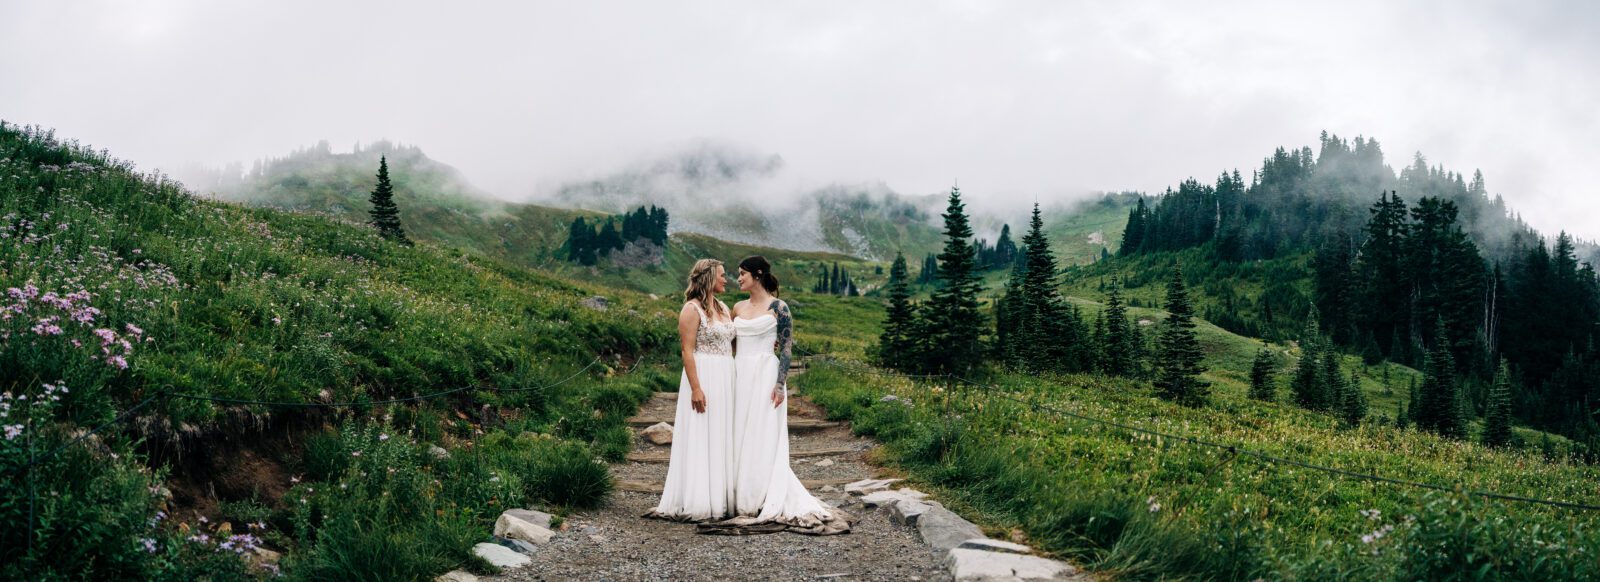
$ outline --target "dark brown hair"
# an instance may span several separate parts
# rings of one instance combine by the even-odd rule
[[[752,275],[767,291],[775,296],[779,294],[779,281],[772,272],[770,263],[760,255],[748,257],[739,262],[738,267]]]

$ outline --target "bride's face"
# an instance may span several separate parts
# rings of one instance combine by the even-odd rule
[[[716,273],[712,285],[711,292],[720,294],[724,292],[726,288],[726,284],[725,269],[720,266],[716,268]]]
[[[740,291],[749,292],[753,291],[755,283],[753,276],[748,272],[741,268],[738,275],[738,283]]]

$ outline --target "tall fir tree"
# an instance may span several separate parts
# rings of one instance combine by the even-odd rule
[[[1105,338],[1100,348],[1102,355],[1102,372],[1108,375],[1122,377],[1130,377],[1135,375],[1141,355],[1141,342],[1136,328],[1127,315],[1127,310],[1121,294],[1122,286],[1120,280],[1114,280],[1107,292],[1106,306],[1102,316],[1105,328]]]
[[[1490,447],[1500,447],[1510,444],[1513,434],[1511,428],[1511,417],[1512,417],[1509,370],[1509,365],[1505,359],[1500,359],[1491,390],[1488,395],[1481,444]]]
[[[569,261],[592,265],[594,256],[592,244],[593,230],[588,224],[584,217],[579,216],[570,224],[567,245],[568,253],[567,257]],[[587,255],[588,261],[584,262]]]
[[[1123,235],[1118,254],[1122,256],[1129,256],[1139,252],[1144,240],[1147,229],[1147,223],[1149,212],[1145,204],[1143,196],[1140,196],[1135,207],[1130,211]]]
[[[877,350],[877,357],[880,364],[891,369],[908,369],[914,347],[916,309],[912,303],[906,262],[903,255],[898,252],[890,271],[888,285],[889,304]]]
[[[1300,357],[1290,387],[1296,404],[1306,409],[1321,411],[1330,408],[1327,400],[1321,359],[1322,343],[1317,311],[1313,305],[1300,340]]]
[[[1023,355],[1021,329],[1028,324],[1024,320],[1026,313],[1023,304],[1024,275],[1027,269],[1027,261],[1019,260],[1014,262],[1002,296],[996,301],[995,314],[996,318],[995,351],[997,359],[1005,365],[1020,369],[1024,366]]]
[[[649,238],[658,246],[664,246],[666,242],[668,234],[669,217],[666,209],[656,207],[652,205],[649,212],[650,222],[650,227]]]
[[[939,288],[935,291],[925,311],[926,347],[923,359],[925,370],[964,373],[978,364],[982,355],[980,337],[985,327],[983,314],[979,309],[978,296],[982,289],[982,280],[979,273],[975,250],[971,240],[973,235],[959,188],[952,188],[947,210],[943,215],[945,225],[945,245],[938,257]]]
[[[1009,268],[1018,258],[1018,247],[1011,237],[1009,224],[1004,225],[995,245],[991,263],[987,268],[992,269]]]
[[[1451,354],[1449,334],[1442,319],[1437,320],[1434,343],[1425,360],[1425,377],[1418,394],[1418,401],[1414,403],[1413,416],[1418,428],[1453,438],[1463,438],[1466,432],[1466,423],[1459,398],[1459,386],[1454,359]]]
[[[594,242],[601,256],[607,256],[614,250],[620,250],[624,244],[620,234],[612,217],[608,217],[605,223],[600,228]]]
[[[1356,371],[1352,370],[1347,379],[1341,381],[1339,386],[1343,393],[1340,405],[1340,415],[1345,424],[1349,426],[1357,426],[1364,420],[1368,413],[1369,405],[1365,392],[1361,389]]]
[[[1028,370],[1039,371],[1052,369],[1073,372],[1083,370],[1080,354],[1084,347],[1080,329],[1073,323],[1074,315],[1066,309],[1057,287],[1058,267],[1043,229],[1041,210],[1036,202],[1031,216],[1029,230],[1022,240],[1026,268],[1022,274],[1020,301],[1017,302],[1018,320],[1014,327],[1020,359]]]
[[[1163,322],[1158,338],[1158,351],[1156,365],[1157,376],[1155,384],[1159,396],[1190,406],[1203,406],[1209,401],[1209,384],[1198,377],[1206,369],[1201,365],[1204,355],[1194,330],[1193,312],[1183,280],[1181,269],[1176,266],[1167,287],[1166,302],[1167,317]]]
[[[1410,231],[1406,203],[1396,194],[1385,192],[1369,211],[1372,216],[1365,227],[1367,236],[1361,248],[1356,268],[1360,290],[1356,292],[1359,304],[1357,311],[1363,323],[1376,338],[1388,340],[1380,349],[1393,361],[1411,363],[1408,344],[1404,337],[1410,337],[1409,319],[1410,285],[1406,267],[1406,252]]]
[[[1341,413],[1348,395],[1344,375],[1342,369],[1342,356],[1329,336],[1323,336],[1323,340],[1320,344],[1322,349],[1320,356],[1322,369],[1320,376],[1323,398],[1326,403],[1326,410],[1337,415]]]
[[[398,208],[394,200],[394,191],[390,179],[385,155],[381,156],[376,185],[369,198],[372,207],[369,212],[371,225],[375,227],[383,238],[409,246],[411,243],[405,234],[401,222]]]
[[[1263,345],[1258,351],[1252,365],[1250,376],[1251,385],[1248,394],[1250,398],[1269,402],[1276,401],[1276,384],[1273,377],[1274,360],[1271,353],[1267,346]]]

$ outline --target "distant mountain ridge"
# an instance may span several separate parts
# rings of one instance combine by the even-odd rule
[[[655,265],[627,267],[604,262],[593,269],[568,263],[561,251],[573,221],[580,216],[597,223],[613,212],[603,209],[577,209],[500,201],[472,185],[455,168],[427,157],[420,148],[383,141],[357,146],[347,153],[334,153],[326,142],[279,157],[258,162],[246,173],[233,169],[189,173],[183,181],[195,191],[223,200],[273,208],[327,214],[348,222],[367,223],[370,196],[380,156],[387,159],[404,228],[414,238],[445,243],[522,265],[571,274],[582,270],[589,279],[656,293],[673,293],[682,289],[682,274],[696,258],[710,256],[733,262],[746,255],[761,254],[772,260],[779,276],[787,281],[809,281],[821,263],[855,264],[859,259],[843,253],[799,251],[763,245],[758,237],[748,238],[752,243],[727,242],[715,236],[695,234],[695,229],[676,227],[663,256]],[[731,166],[718,169],[715,164],[700,164],[684,173],[714,181],[738,177]],[[669,207],[674,222],[680,219],[675,208]],[[620,204],[615,212],[633,209]]]
[[[567,182],[542,199],[554,204],[611,212],[649,204],[672,208],[675,230],[687,230],[737,242],[798,250],[834,252],[878,260],[892,259],[897,250],[913,256],[938,249],[940,234],[934,223],[945,199],[939,195],[916,196],[899,194],[883,184],[834,184],[818,188],[794,187],[780,176],[785,164],[781,156],[753,154],[717,144],[702,143],[687,149],[635,164],[599,178]]]

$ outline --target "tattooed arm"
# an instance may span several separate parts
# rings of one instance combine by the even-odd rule
[[[777,322],[777,352],[779,370],[773,396],[774,406],[781,405],[786,394],[786,382],[792,358],[793,334],[793,325],[792,316],[786,304],[780,300],[774,300],[770,307],[775,314]]]

